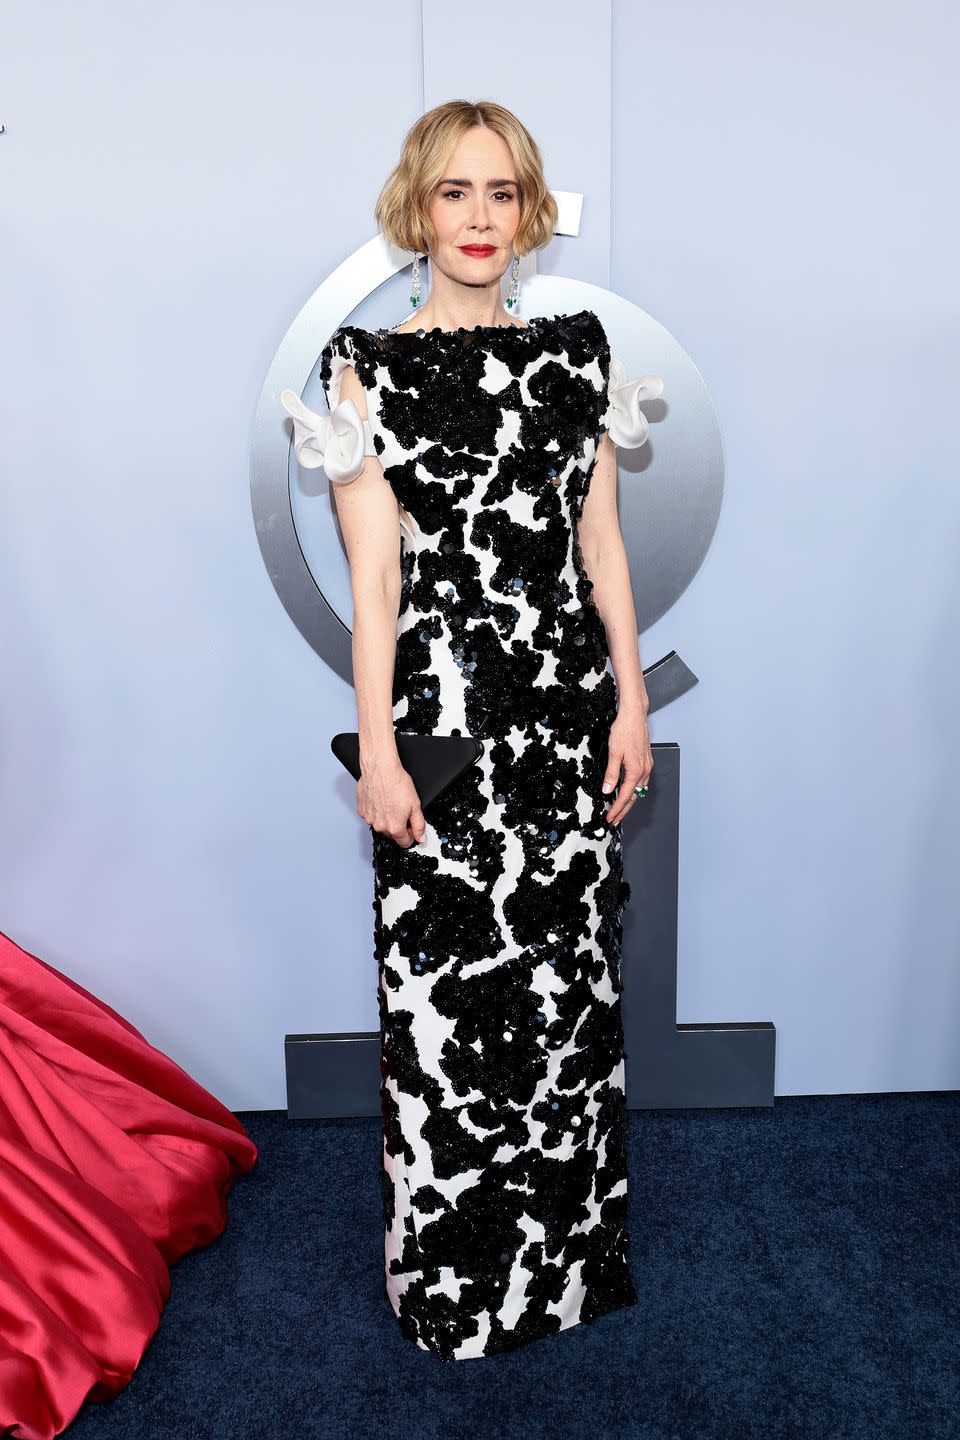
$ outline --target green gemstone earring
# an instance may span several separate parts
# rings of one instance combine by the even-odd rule
[[[512,311],[516,306],[518,302],[520,258],[515,255],[512,266],[511,277],[511,284],[508,296],[505,300],[505,307]]]
[[[414,260],[412,270],[412,288],[410,296],[411,305],[414,310],[419,305],[421,298],[420,257],[417,253]]]

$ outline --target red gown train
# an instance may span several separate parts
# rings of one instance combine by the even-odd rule
[[[108,1400],[128,1383],[156,1330],[170,1291],[169,1265],[223,1233],[227,1218],[227,1197],[235,1179],[255,1165],[258,1149],[232,1113],[110,1006],[0,932],[0,1435],[12,1426],[19,1440],[50,1440],[72,1422],[84,1402]]]

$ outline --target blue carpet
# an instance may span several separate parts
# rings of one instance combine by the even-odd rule
[[[643,1111],[630,1113],[631,1258],[640,1304],[497,1357],[444,1364],[403,1337],[384,1298],[378,1119],[290,1122],[282,1112],[242,1112],[239,1117],[262,1151],[256,1169],[233,1187],[227,1230],[215,1243],[184,1258],[172,1271],[172,1294],[159,1329],[129,1386],[110,1403],[86,1405],[68,1432],[73,1437],[277,1439],[314,1436],[329,1440],[476,1440],[480,1437],[691,1440],[696,1437],[937,1440],[960,1434],[960,1097],[952,1093],[780,1098],[771,1110]]]

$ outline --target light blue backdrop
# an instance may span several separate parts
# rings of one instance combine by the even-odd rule
[[[960,768],[957,764],[958,534],[956,195],[952,185],[957,15],[945,1],[921,0],[907,26],[892,3],[552,5],[383,3],[350,13],[333,4],[51,6],[6,8],[0,148],[2,497],[0,769],[0,929],[105,998],[233,1109],[283,1107],[283,1033],[377,1028],[368,832],[344,807],[329,733],[354,726],[353,692],[318,660],[281,608],[262,564],[251,517],[248,463],[251,415],[278,338],[322,277],[375,231],[371,209],[406,129],[425,108],[450,97],[494,98],[517,110],[542,144],[550,186],[584,193],[583,231],[540,254],[540,269],[605,285],[640,305],[674,333],[703,373],[720,415],[727,464],[725,506],[710,557],[679,603],[640,643],[646,664],[676,647],[702,683],[651,723],[653,740],[677,740],[683,751],[679,1019],[773,1019],[778,1029],[777,1094],[953,1088],[960,1085]]]

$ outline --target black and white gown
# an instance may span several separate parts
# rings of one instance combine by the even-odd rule
[[[375,945],[381,1035],[382,1187],[385,1228],[385,1292],[405,1336],[446,1361],[494,1355],[636,1302],[628,1263],[626,1129],[620,959],[623,909],[630,891],[623,877],[621,829],[608,824],[602,787],[608,734],[618,702],[605,631],[579,551],[576,529],[604,428],[620,446],[644,444],[649,430],[639,404],[663,389],[655,375],[628,381],[593,310],[516,325],[406,332],[341,326],[322,351],[320,376],[331,413],[323,418],[285,391],[299,460],[347,484],[375,454],[401,508],[401,595],[393,691],[394,726],[411,732],[478,735],[485,743],[483,757],[428,807],[426,837],[406,850],[372,829]],[[342,372],[352,364],[365,392],[367,418],[339,395]]]

